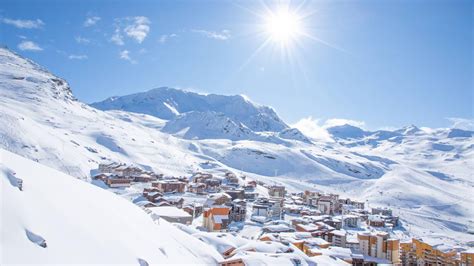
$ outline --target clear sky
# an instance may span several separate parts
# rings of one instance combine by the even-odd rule
[[[123,95],[163,86],[184,88],[200,92],[224,94],[245,94],[256,102],[274,107],[285,121],[292,123],[309,116],[322,119],[341,118],[363,121],[368,128],[398,127],[410,124],[433,127],[448,126],[450,117],[473,119],[473,1],[403,1],[399,0],[373,1],[292,1],[290,11],[298,20],[298,33],[284,44],[277,41],[268,29],[268,12],[274,12],[282,3],[249,1],[39,1],[3,0],[0,6],[0,43],[40,63],[56,74],[68,80],[75,94],[80,100],[90,103],[115,95]]]

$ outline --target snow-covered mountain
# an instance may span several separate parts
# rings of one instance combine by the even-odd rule
[[[472,226],[473,214],[472,206],[474,143],[472,132],[455,129],[438,129],[428,130],[412,127],[394,131],[381,131],[371,132],[350,126],[342,126],[327,130],[333,136],[331,141],[311,140],[297,130],[288,127],[271,108],[258,105],[241,96],[206,95],[165,88],[107,100],[93,105],[109,111],[102,111],[75,100],[66,82],[28,60],[5,49],[0,49],[0,147],[73,176],[89,180],[91,169],[97,168],[98,163],[112,161],[132,164],[161,173],[173,175],[188,175],[195,171],[218,173],[228,170],[243,173],[255,179],[285,184],[290,190],[318,189],[368,201],[372,205],[390,205],[401,218],[404,226],[398,232],[402,238],[411,235],[436,238],[453,243],[465,244],[472,237],[465,232]]]
[[[120,97],[112,97],[100,102],[91,104],[92,106],[102,110],[120,110],[138,113],[148,114],[162,119],[171,120],[175,118],[180,119],[182,114],[192,112],[198,116],[205,116],[209,117],[211,113],[217,116],[224,117],[238,125],[241,124],[253,131],[269,131],[278,132],[288,127],[278,116],[272,108],[253,103],[244,96],[239,95],[231,96],[227,96],[211,94],[200,94],[192,92],[163,87],[144,92]],[[206,113],[201,115],[196,113]]]

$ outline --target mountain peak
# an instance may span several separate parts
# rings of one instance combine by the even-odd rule
[[[52,74],[42,67],[34,62],[21,56],[6,48],[0,48],[0,78],[2,86],[5,90],[1,92],[4,93],[15,94],[19,97],[41,98],[46,97],[50,97],[61,100],[76,100],[68,84],[65,80],[58,77]]]
[[[212,94],[204,94],[166,87],[161,87],[147,91],[119,97],[109,98],[101,102],[90,104],[94,107],[103,110],[121,110],[151,115],[162,119],[169,120],[177,118],[181,114],[194,111],[199,112],[213,112],[223,114],[237,123],[241,123],[251,130],[257,132],[266,131],[279,132],[288,127],[278,116],[272,108],[267,106],[258,105],[249,100],[248,97],[241,95],[235,95],[231,96]]]

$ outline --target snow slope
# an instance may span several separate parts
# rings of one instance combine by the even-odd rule
[[[466,244],[472,237],[465,232],[472,226],[474,216],[472,206],[474,143],[472,133],[450,129],[423,130],[413,126],[394,131],[380,131],[372,132],[351,127],[339,127],[329,142],[308,139],[301,132],[289,128],[270,112],[271,108],[258,106],[241,96],[215,96],[198,94],[171,89],[160,89],[121,98],[124,103],[144,108],[128,112],[119,110],[101,111],[75,100],[65,82],[35,64],[5,49],[0,49],[0,147],[76,177],[89,180],[91,169],[97,168],[98,163],[111,161],[135,164],[143,168],[170,175],[189,175],[196,170],[220,174],[224,171],[242,172],[252,178],[268,182],[285,184],[292,191],[311,189],[332,192],[362,200],[369,199],[371,206],[380,205],[393,207],[401,216],[403,224],[399,234],[419,236],[433,235],[452,243]],[[256,117],[264,117],[261,123],[271,126],[255,126]],[[159,100],[156,109],[159,114],[151,113],[153,104]],[[169,110],[168,116],[161,115],[164,107]],[[219,131],[227,127],[230,133]],[[208,118],[212,123],[202,124]],[[61,80],[58,84],[51,80]]]
[[[185,233],[163,220],[157,224],[141,209],[130,202],[109,192],[47,167],[1,149],[0,154],[0,174],[2,205],[0,255],[0,265],[19,264],[125,264],[142,265],[158,263],[163,264],[213,264],[223,259],[215,250]],[[18,186],[18,180],[22,180],[22,191]],[[46,246],[40,246],[45,240]]]

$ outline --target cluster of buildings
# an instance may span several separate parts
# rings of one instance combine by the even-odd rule
[[[427,243],[420,239],[413,238],[411,242],[401,243],[400,246],[400,258],[403,265],[458,265],[465,266],[474,265],[474,249],[459,252],[456,250],[449,247],[438,246]]]
[[[140,168],[135,166],[118,163],[112,162],[114,163],[103,164],[99,164],[98,172],[93,178],[97,180],[101,180],[107,185],[112,188],[126,187],[130,187],[133,182],[148,182],[155,181],[164,176],[150,171],[146,171]]]
[[[389,232],[398,225],[399,221],[390,208],[366,208],[365,202],[342,198],[338,195],[309,191],[298,193],[288,193],[283,185],[271,185],[237,176],[229,171],[218,176],[207,173],[198,172],[188,177],[168,177],[125,164],[112,163],[99,165],[98,174],[93,178],[101,180],[111,188],[130,186],[133,182],[149,183],[149,187],[144,187],[140,200],[134,202],[145,209],[156,220],[161,218],[173,223],[186,225],[193,224],[202,230],[211,233],[223,233],[244,228],[249,221],[262,226],[256,240],[286,246],[290,245],[311,258],[326,255],[352,265],[376,265],[380,264],[403,265],[473,265],[474,251],[462,251],[447,249],[425,243],[420,239],[413,239],[409,242],[403,242],[391,236]],[[241,258],[225,260],[221,265],[244,265]],[[205,199],[201,202],[185,202],[184,197],[190,194]],[[256,192],[257,184],[268,190],[268,197]]]

